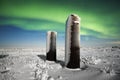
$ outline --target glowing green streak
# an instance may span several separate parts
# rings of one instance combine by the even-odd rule
[[[89,32],[86,30],[81,30],[81,34],[84,35],[93,35],[99,37],[119,37],[119,34],[117,33],[120,29],[120,28],[117,27],[119,26],[115,26],[119,23],[116,23],[116,20],[120,20],[117,18],[120,17],[120,12],[116,13],[106,14],[94,13],[94,11],[90,10],[89,11],[85,10],[82,8],[78,7],[74,7],[74,6],[69,4],[69,5],[49,4],[48,2],[46,3],[36,3],[32,2],[24,4],[20,4],[16,2],[14,4],[11,2],[5,2],[5,4],[1,5],[0,10],[0,15],[3,16],[7,16],[19,18],[25,18],[38,19],[42,19],[50,21],[54,21],[52,23],[50,22],[51,23],[43,22],[45,23],[40,22],[32,23],[27,23],[26,21],[22,20],[14,20],[4,21],[0,22],[0,24],[11,24],[24,29],[31,30],[51,30],[64,31],[65,27],[65,22],[69,14],[74,13],[78,14],[81,18],[81,23],[82,27],[101,33],[103,33],[98,35],[97,35],[91,32]],[[114,25],[110,25],[112,23],[114,23]],[[110,26],[108,26],[109,23]]]

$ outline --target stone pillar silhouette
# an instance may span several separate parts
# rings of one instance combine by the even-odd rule
[[[65,43],[65,65],[68,69],[69,68],[73,69],[80,68],[80,20],[79,16],[78,16],[75,14],[71,14],[68,18],[66,22],[66,28]]]
[[[56,40],[57,32],[53,31],[48,31],[47,34],[47,43],[46,48],[47,46],[46,55],[47,53],[46,57],[46,60],[52,61],[56,61]]]

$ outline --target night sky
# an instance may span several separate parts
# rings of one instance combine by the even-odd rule
[[[45,47],[46,45],[46,32],[49,30],[56,31],[58,32],[57,43],[58,41],[58,46],[64,46],[65,38],[65,23],[68,16],[72,13],[74,13],[80,16],[81,20],[80,37],[81,35],[81,45],[84,46],[99,46],[120,45],[120,1],[118,0],[0,0],[0,47]]]

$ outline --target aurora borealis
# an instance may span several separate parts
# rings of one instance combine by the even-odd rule
[[[67,17],[72,13],[78,14],[81,18],[81,28],[80,32],[81,36],[81,43],[84,45],[96,45],[94,44],[101,45],[106,45],[110,44],[113,45],[120,44],[120,12],[119,8],[120,8],[119,2],[120,2],[119,0],[1,0],[0,3],[0,37],[1,35],[0,42],[0,46],[4,46],[21,45],[23,46],[28,45],[28,46],[35,45],[33,46],[40,45],[45,45],[46,31],[50,30],[54,30],[58,32],[58,40],[59,44],[64,44],[65,20],[66,22]]]

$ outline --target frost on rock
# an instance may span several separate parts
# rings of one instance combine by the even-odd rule
[[[110,66],[106,66],[103,68],[101,68],[101,71],[107,74],[111,75],[111,76],[116,74],[115,70]]]
[[[36,64],[35,75],[35,79],[38,80],[53,80],[55,79],[51,77],[52,78],[53,79],[49,79],[50,77],[50,76],[48,74],[49,65],[44,62],[45,63],[40,64],[42,63],[39,64],[39,63]]]
[[[94,65],[99,64],[102,60],[96,57],[91,56],[93,57],[87,56],[89,57],[81,57],[81,62],[83,62],[85,64],[89,64]]]

